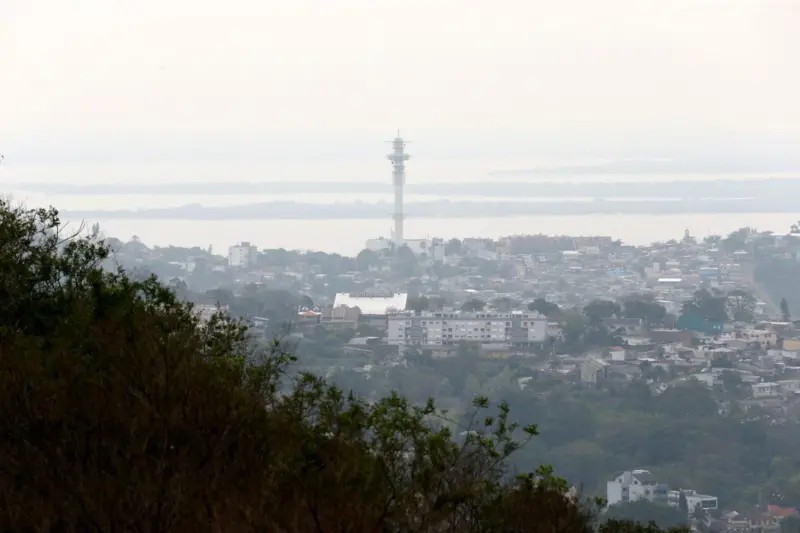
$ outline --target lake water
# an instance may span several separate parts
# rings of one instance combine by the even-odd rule
[[[621,239],[627,243],[640,245],[682,237],[686,229],[699,238],[714,234],[724,235],[745,226],[782,233],[787,232],[791,224],[800,219],[799,214],[775,213],[665,215],[621,215],[536,216],[485,218],[411,218],[406,221],[405,230],[407,238],[441,237],[445,238],[484,237],[494,238],[516,234],[583,235],[602,235]],[[228,246],[241,241],[249,241],[261,248],[307,249],[353,255],[359,252],[367,239],[390,235],[391,221],[387,220],[353,219],[319,220],[136,220],[120,219],[98,220],[104,234],[126,240],[136,235],[147,245],[213,246],[215,253],[225,254]]]
[[[125,209],[171,207],[195,203],[210,206],[226,206],[258,202],[292,200],[305,203],[370,202],[391,201],[390,179],[386,161],[377,157],[367,163],[342,161],[330,166],[312,159],[300,163],[241,166],[229,163],[142,165],[88,165],[83,162],[72,164],[15,166],[9,163],[4,170],[5,193],[30,207],[53,204],[63,210]],[[439,237],[498,237],[516,234],[583,235],[605,235],[638,245],[682,237],[686,228],[697,237],[728,233],[744,226],[784,233],[800,216],[799,208],[797,213],[700,214],[682,215],[548,215],[484,218],[408,218],[405,231],[408,238]],[[156,220],[111,218],[97,220],[106,235],[126,240],[136,235],[149,245],[213,246],[215,252],[225,254],[229,245],[248,240],[261,248],[311,249],[353,255],[362,249],[366,239],[390,235],[391,221],[387,207],[386,219],[285,220],[281,219],[251,220]],[[199,195],[192,191],[191,181],[260,180],[268,181],[277,179],[370,181],[387,185],[385,194],[322,194],[312,191],[301,194],[263,196],[230,194]],[[526,167],[531,162],[519,161],[432,160],[420,156],[409,169],[409,183],[498,180],[491,171]],[[160,196],[134,195],[87,196],[45,194],[27,189],[24,184],[37,181],[52,181],[76,183],[151,183],[179,181],[187,183],[185,194]],[[593,181],[663,181],[719,178],[732,179],[775,177],[798,177],[797,173],[778,175],[771,173],[715,176],[686,174],[570,176],[555,176],[547,179]],[[406,202],[438,201],[441,196],[407,194]],[[531,198],[525,201],[567,202],[590,201],[586,198]],[[654,198],[649,201],[664,201],[668,198]],[[517,201],[521,198],[504,198]]]

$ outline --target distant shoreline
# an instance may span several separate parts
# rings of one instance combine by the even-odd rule
[[[665,201],[621,201],[553,202],[536,203],[526,202],[484,202],[440,201],[406,204],[408,218],[449,218],[500,217],[548,215],[657,215],[712,214],[789,213],[800,213],[800,208],[794,198],[790,196],[764,203],[763,199],[693,200]],[[344,219],[389,219],[392,208],[390,203],[342,203],[321,205],[290,202],[270,202],[219,207],[215,206],[189,205],[172,208],[117,210],[64,210],[60,213],[67,218],[100,219],[226,220],[269,220],[274,219],[307,220]]]
[[[503,197],[533,197],[548,198],[571,197],[634,198],[676,197],[686,199],[718,198],[723,197],[772,199],[793,195],[800,196],[800,175],[792,177],[739,178],[735,176],[723,179],[719,177],[688,180],[650,181],[643,178],[635,181],[594,181],[563,179],[515,181],[490,179],[479,182],[446,182],[408,183],[405,188],[405,194],[444,196],[449,198],[464,197],[498,198]],[[27,192],[56,196],[61,195],[99,196],[106,195],[157,195],[161,196],[202,195],[277,195],[328,194],[338,197],[362,194],[391,194],[391,185],[388,181],[351,182],[290,181],[268,182],[253,181],[167,182],[148,184],[133,183],[79,184],[47,182],[6,183],[3,187],[12,191]]]

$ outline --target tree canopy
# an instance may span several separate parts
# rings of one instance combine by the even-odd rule
[[[705,289],[701,289],[695,292],[691,300],[684,302],[682,309],[682,313],[694,313],[703,318],[716,322],[724,322],[728,319],[727,304],[727,300],[725,294],[713,294],[709,291]]]
[[[589,319],[593,322],[600,322],[618,315],[621,313],[620,306],[616,302],[605,300],[595,300],[584,306],[584,312]]]
[[[536,311],[549,318],[557,317],[560,313],[560,308],[557,304],[550,302],[543,298],[537,298],[527,306],[530,311]]]
[[[662,322],[666,316],[666,310],[664,306],[647,297],[638,297],[634,296],[629,298],[624,299],[622,303],[622,315],[626,318],[630,318],[641,319],[648,326]]]
[[[486,303],[484,301],[474,298],[466,301],[461,305],[460,309],[463,311],[470,312],[481,311],[486,307]]]

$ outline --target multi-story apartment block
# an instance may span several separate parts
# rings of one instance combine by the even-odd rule
[[[482,344],[501,344],[524,345],[543,342],[547,339],[547,319],[538,313],[526,311],[503,312],[493,311],[471,312],[452,312],[425,312],[418,316],[409,312],[395,313],[388,316],[388,343],[395,345],[452,345],[464,342],[474,342]]]
[[[234,246],[229,247],[228,260],[229,267],[234,268],[241,268],[246,269],[254,267],[256,263],[258,252],[257,248],[248,242],[242,242]]]

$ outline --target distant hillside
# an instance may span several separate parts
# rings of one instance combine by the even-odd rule
[[[635,200],[603,200],[536,202],[528,201],[448,201],[414,202],[406,204],[406,212],[413,217],[492,217],[546,215],[625,214],[668,214],[723,213],[737,214],[770,212],[777,213],[797,213],[796,195],[766,201],[747,199]],[[227,206],[207,206],[195,204],[166,208],[142,208],[123,210],[83,210],[63,211],[64,216],[69,218],[108,219],[114,218],[137,219],[249,220],[278,219],[359,219],[386,218],[394,207],[388,202],[367,203],[361,202],[344,202],[324,205],[294,202],[264,202]]]

